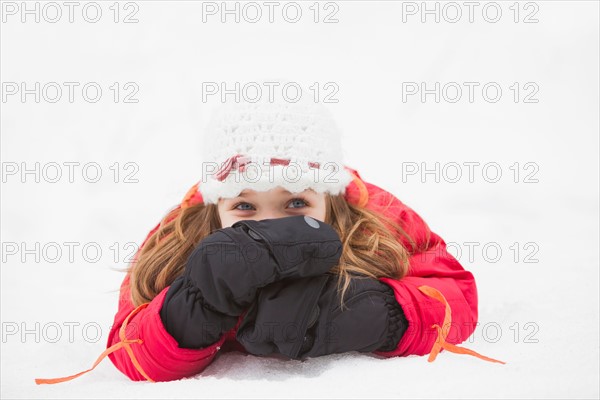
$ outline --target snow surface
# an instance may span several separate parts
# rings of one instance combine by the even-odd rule
[[[539,24],[513,23],[510,4],[502,2],[503,19],[495,24],[484,22],[478,13],[475,23],[420,23],[417,16],[403,24],[401,2],[339,2],[338,24],[315,24],[308,18],[299,23],[220,23],[217,18],[203,24],[198,2],[139,2],[138,24],[114,24],[108,3],[101,3],[106,17],[97,23],[23,23],[10,15],[1,28],[1,82],[99,82],[106,92],[97,104],[83,101],[36,102],[11,98],[2,102],[1,153],[3,163],[98,162],[104,177],[95,185],[84,181],[78,168],[73,184],[64,177],[57,183],[3,176],[1,200],[2,244],[46,247],[48,253],[37,262],[33,255],[12,255],[3,248],[1,274],[1,398],[205,398],[228,397],[275,398],[321,397],[326,398],[599,398],[598,119],[598,68],[599,42],[597,2],[537,1]],[[390,191],[418,212],[447,243],[459,243],[461,265],[474,273],[479,290],[479,327],[463,346],[508,363],[504,366],[444,351],[433,364],[418,356],[388,359],[354,353],[327,356],[302,362],[223,352],[201,375],[179,381],[155,384],[130,381],[106,359],[93,371],[67,383],[35,386],[34,379],[66,376],[89,368],[104,348],[117,305],[118,290],[132,242],[140,244],[146,234],[200,177],[200,134],[214,102],[202,102],[202,82],[264,81],[275,78],[339,84],[338,103],[329,105],[343,131],[347,164],[358,170],[364,179]],[[504,90],[501,102],[489,103],[478,97],[475,102],[402,102],[401,82],[498,82]],[[457,183],[401,179],[399,163],[497,162],[502,168],[502,180],[489,184],[478,174],[472,184],[464,177]],[[139,84],[138,104],[112,103],[110,84],[132,82]],[[537,82],[539,103],[514,103],[509,85]],[[517,161],[523,175],[527,161],[537,164],[539,183],[514,183],[511,167]],[[138,164],[137,183],[112,182],[115,161],[124,175],[126,161]],[[97,243],[103,254],[98,262],[87,262],[80,251],[85,243]],[[495,252],[481,253],[485,243],[496,243],[503,253],[497,262],[489,261]],[[55,255],[49,243],[59,243],[64,252],[57,262],[48,262]],[[72,261],[66,253],[65,242],[78,242]],[[479,242],[470,260],[466,242]],[[537,247],[533,262],[524,262]],[[513,243],[521,249],[515,261]]]

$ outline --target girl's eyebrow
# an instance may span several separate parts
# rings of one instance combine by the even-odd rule
[[[239,196],[233,197],[232,197],[224,199],[224,203],[226,204],[235,202],[236,201],[239,199],[243,199],[245,196],[242,194],[237,195]]]
[[[251,196],[250,192],[246,191],[242,191],[236,198],[241,197],[247,197]]]

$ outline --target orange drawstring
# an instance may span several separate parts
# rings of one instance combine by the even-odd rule
[[[445,305],[445,315],[443,324],[444,328],[440,327],[437,323],[431,326],[437,330],[438,337],[431,350],[428,360],[428,362],[433,362],[442,349],[455,353],[472,355],[483,360],[497,363],[506,364],[505,362],[484,356],[472,350],[454,345],[445,341],[451,325],[451,309],[447,301],[441,292],[429,286],[424,285],[417,288],[422,292],[431,297],[441,302]]]
[[[133,310],[125,319],[119,331],[120,342],[113,345],[106,349],[99,357],[91,368],[85,371],[67,377],[46,379],[38,378],[34,379],[36,384],[52,384],[59,383],[71,380],[91,371],[109,354],[123,347],[127,352],[133,364],[140,374],[146,378],[149,382],[154,382],[145,372],[137,360],[130,346],[131,343],[143,344],[143,340],[139,339],[127,339],[125,335],[125,331],[130,318],[149,305],[149,303],[144,303]]]

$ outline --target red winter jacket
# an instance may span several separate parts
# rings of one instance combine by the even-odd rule
[[[429,361],[433,361],[442,349],[458,353],[467,353],[490,361],[501,362],[480,355],[470,350],[453,345],[463,342],[473,333],[478,317],[478,298],[474,276],[464,269],[454,257],[446,251],[446,245],[443,239],[431,231],[419,215],[391,194],[372,184],[364,182],[356,170],[346,167],[354,176],[354,181],[346,188],[345,197],[349,203],[364,205],[369,209],[379,211],[399,224],[422,250],[411,254],[409,272],[402,280],[384,278],[380,279],[393,289],[410,325],[394,351],[374,353],[386,357],[430,354]],[[130,293],[126,288],[129,278],[129,273],[122,282],[117,313],[108,338],[107,349],[93,367],[107,354],[118,369],[133,380],[166,381],[175,380],[199,374],[210,364],[219,350],[233,349],[245,351],[235,338],[236,328],[222,336],[217,343],[202,349],[180,349],[177,342],[164,328],[159,313],[168,289],[164,288],[152,301],[135,308],[131,300]],[[187,194],[181,206],[187,206],[202,200],[196,184]],[[71,379],[76,376],[54,380],[38,379],[37,383],[51,383]],[[408,249],[412,248],[404,237],[398,237]],[[145,239],[158,229],[158,224]]]

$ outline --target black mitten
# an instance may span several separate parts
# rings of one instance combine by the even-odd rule
[[[407,320],[390,287],[382,282],[366,277],[354,276],[344,298],[346,309],[340,310],[340,295],[337,289],[337,278],[329,273],[322,276],[276,282],[260,290],[257,299],[245,315],[237,332],[237,339],[251,354],[262,355],[279,353],[294,359],[300,359],[350,351],[368,352],[377,351],[390,351],[395,349],[408,326]]]
[[[329,225],[307,216],[293,216],[259,221],[245,220],[234,223],[231,227],[220,229],[205,238],[190,255],[183,275],[177,278],[168,290],[161,311],[161,318],[166,329],[177,341],[181,347],[190,348],[205,347],[217,341],[222,333],[233,328],[239,316],[248,308],[255,298],[258,289],[278,280],[289,278],[294,279],[322,275],[338,264],[342,246],[337,232]]]

